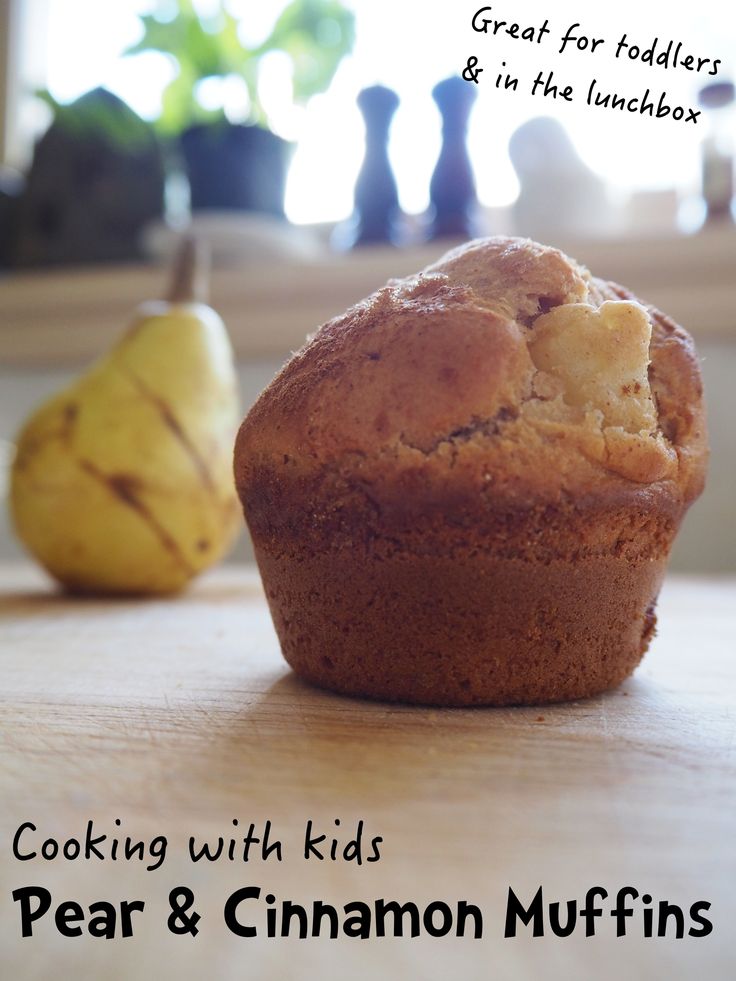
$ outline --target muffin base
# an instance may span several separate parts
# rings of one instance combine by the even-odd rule
[[[444,706],[538,704],[583,698],[616,686],[634,670],[648,646],[655,624],[654,606],[666,568],[667,546],[634,562],[627,556],[612,554],[544,559],[505,557],[466,546],[437,556],[394,543],[378,549],[375,542],[315,554],[308,549],[273,552],[256,544],[256,552],[271,611],[284,656],[295,672],[313,684],[345,694],[391,701]]]

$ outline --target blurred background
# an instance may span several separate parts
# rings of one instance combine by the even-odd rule
[[[733,314],[736,240],[734,197],[736,14],[712,0],[685,7],[620,0],[615,7],[501,0],[486,15],[538,28],[548,17],[551,34],[542,44],[474,32],[470,23],[482,4],[381,0],[0,0],[0,457],[8,465],[18,424],[33,406],[112,344],[139,301],[160,295],[176,235],[192,228],[210,243],[213,255],[212,301],[232,332],[246,408],[308,331],[389,279],[418,270],[455,243],[475,234],[523,234],[560,246],[602,276],[623,283],[679,320],[693,333],[703,362],[713,447],[710,484],[678,541],[674,565],[686,571],[736,570],[736,450],[732,420],[736,415],[736,321]],[[594,77],[599,91],[641,97],[646,87],[669,103],[702,110],[697,126],[585,105],[585,91]],[[682,54],[712,59],[701,73],[612,57],[621,35],[642,49],[682,42]],[[540,70],[575,88],[574,102],[530,96],[531,82]],[[580,20],[578,33],[607,40],[597,53],[571,46],[559,55],[559,35]],[[2,510],[0,560],[19,554]],[[458,78],[471,54],[484,69],[478,86]],[[707,74],[715,58],[722,61],[716,75]],[[520,82],[505,89],[506,75]]]

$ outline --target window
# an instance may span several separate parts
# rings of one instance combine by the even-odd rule
[[[679,127],[609,111],[591,110],[584,104],[582,80],[595,74],[603,86],[636,96],[649,84],[658,93],[665,84],[670,97],[691,105],[704,78],[681,71],[663,72],[575,50],[558,59],[555,40],[545,47],[472,33],[469,22],[480,4],[466,0],[451,4],[437,0],[398,3],[394,0],[346,0],[356,13],[356,43],[353,53],[343,62],[328,92],[313,99],[305,110],[290,106],[288,82],[276,57],[266,68],[271,123],[281,135],[298,140],[287,191],[287,214],[296,222],[330,221],[345,217],[351,209],[353,186],[362,156],[362,126],[354,98],[362,86],[378,81],[395,88],[402,100],[393,124],[390,150],[404,209],[414,214],[427,206],[429,181],[440,144],[439,121],[430,93],[436,80],[461,70],[471,52],[480,56],[486,73],[472,118],[469,141],[481,202],[492,206],[512,202],[519,187],[507,153],[509,137],[524,118],[552,114],[566,126],[583,160],[613,186],[624,190],[681,186],[695,177],[703,127]],[[139,35],[138,14],[152,9],[152,0],[25,0],[10,0],[23,15],[23,76],[30,86],[46,85],[57,99],[68,101],[95,85],[104,84],[125,99],[144,117],[154,117],[173,68],[164,55],[146,54],[122,60],[120,52]],[[724,59],[721,75],[726,76],[736,67],[725,60],[736,50],[736,19],[714,0],[681,9],[660,0],[645,5],[636,0],[620,0],[615,6],[565,3],[552,5],[534,0],[522,6],[503,0],[493,6],[494,14],[536,25],[548,17],[556,34],[580,17],[588,34],[607,38],[611,49],[624,32],[646,46],[655,38],[681,40],[692,52]],[[242,30],[255,39],[266,32],[286,2],[255,3],[250,0],[231,0],[230,9],[242,18]],[[526,82],[549,65],[560,81],[580,82],[580,95],[572,105],[529,95]],[[41,124],[40,108],[26,97],[18,129],[25,137]],[[524,91],[498,92],[491,84],[499,70],[525,79]],[[203,98],[222,95],[204,89]],[[204,10],[212,0],[196,0]]]

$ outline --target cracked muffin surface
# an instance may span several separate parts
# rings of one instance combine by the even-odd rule
[[[269,386],[248,417],[238,438],[240,480],[250,466],[274,464],[297,477],[329,467],[349,471],[353,466],[366,478],[362,460],[373,459],[381,470],[417,466],[423,458],[435,458],[440,467],[473,461],[481,470],[484,451],[489,465],[478,476],[512,497],[536,497],[662,480],[673,481],[690,500],[701,491],[706,448],[698,365],[689,336],[661,313],[643,305],[621,288],[598,280],[558,251],[523,240],[497,238],[476,241],[454,251],[419,275],[395,281],[321,328]]]
[[[286,658],[312,680],[343,691],[443,704],[552,700],[607,687],[633,668],[654,631],[653,607],[669,547],[686,508],[702,489],[707,452],[699,368],[689,334],[619,286],[598,279],[559,251],[522,239],[489,238],[464,244],[413,277],[394,281],[319,329],[262,394],[241,427],[234,456],[236,481]],[[604,624],[588,620],[575,606],[587,602],[586,590],[613,592]],[[561,605],[549,600],[573,571],[586,577]],[[502,599],[512,582],[515,595],[532,588],[526,607]],[[304,614],[310,598],[329,612]],[[607,646],[607,637],[617,632],[625,639]],[[353,578],[353,592],[335,579]],[[480,577],[486,592],[469,588]],[[396,625],[408,617],[417,629]]]

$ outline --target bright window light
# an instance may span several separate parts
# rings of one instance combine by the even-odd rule
[[[439,79],[462,70],[470,53],[478,55],[485,71],[471,120],[469,142],[481,202],[495,207],[512,203],[519,187],[507,153],[509,137],[527,117],[553,115],[566,126],[583,160],[610,184],[624,190],[678,187],[693,177],[704,127],[685,127],[622,113],[587,108],[583,93],[591,76],[598,79],[602,87],[637,96],[648,85],[689,106],[694,103],[697,87],[709,79],[682,71],[663,71],[576,49],[558,57],[556,37],[580,17],[586,34],[606,38],[609,52],[624,32],[648,45],[655,36],[680,39],[692,53],[724,58],[736,49],[736,23],[729,23],[716,0],[707,0],[691,8],[676,8],[670,3],[621,0],[615,6],[531,0],[522,5],[503,0],[493,5],[491,15],[536,26],[548,18],[553,32],[547,47],[474,33],[469,27],[478,0],[406,2],[391,0],[346,0],[357,16],[355,51],[343,61],[328,92],[312,99],[304,110],[291,106],[288,76],[276,55],[265,64],[261,89],[274,131],[297,143],[287,187],[286,208],[289,219],[298,223],[340,220],[351,212],[353,188],[363,154],[363,125],[354,101],[360,88],[378,82],[394,88],[402,99],[392,127],[390,154],[398,182],[402,207],[409,213],[422,212],[428,205],[428,185],[440,146],[439,117],[429,93]],[[67,102],[93,86],[106,85],[149,120],[159,112],[161,93],[174,71],[168,58],[153,53],[122,60],[119,54],[141,35],[137,15],[155,7],[151,0],[49,0],[47,83],[54,97]],[[253,43],[264,39],[286,0],[255,4],[250,0],[231,0],[230,9],[242,18],[242,36]],[[580,91],[572,104],[531,96],[528,90],[537,70],[549,68]],[[498,71],[507,71],[523,80],[517,92],[499,92],[492,85]],[[202,97],[213,98],[216,85],[202,85]],[[204,13],[212,0],[197,0]],[[726,76],[736,66],[725,64],[721,71]],[[235,90],[231,81],[224,88],[232,95]]]

